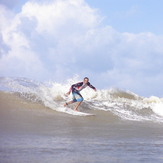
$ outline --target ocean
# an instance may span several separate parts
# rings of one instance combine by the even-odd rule
[[[0,162],[5,163],[64,163],[125,163],[129,162],[134,163],[163,163],[163,99],[155,96],[147,97],[142,97],[132,92],[118,89],[106,89],[94,91],[89,88],[84,89],[81,93],[84,97],[84,101],[79,108],[79,111],[95,115],[89,116],[67,112],[63,105],[67,101],[71,100],[71,95],[67,97],[65,94],[69,89],[71,85],[77,82],[73,79],[68,80],[66,83],[48,82],[43,83],[25,78],[9,78],[1,77],[0,80]],[[73,110],[74,104],[69,106]]]

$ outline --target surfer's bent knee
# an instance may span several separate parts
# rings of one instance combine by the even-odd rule
[[[82,102],[84,100],[82,96],[81,98],[76,101],[78,102]]]

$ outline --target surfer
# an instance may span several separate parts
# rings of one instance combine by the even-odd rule
[[[85,77],[83,81],[84,82],[80,82],[72,85],[69,90],[66,94],[68,96],[71,92],[72,91],[73,100],[65,103],[64,106],[66,106],[73,103],[77,102],[77,104],[75,108],[73,109],[76,111],[78,111],[78,108],[84,99],[83,98],[81,94],[80,95],[80,91],[88,86],[96,91],[96,88],[90,84],[89,79],[88,77]]]

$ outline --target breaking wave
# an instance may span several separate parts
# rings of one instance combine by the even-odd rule
[[[118,117],[123,120],[138,121],[146,121],[159,122],[163,122],[163,99],[154,96],[148,97],[150,98],[141,97],[131,92],[118,89],[108,89],[98,90],[95,93],[91,88],[87,88],[82,91],[82,94],[85,100],[79,109],[90,112],[94,110],[100,111],[109,112],[113,115]],[[38,103],[53,110],[60,112],[65,112],[63,109],[63,104],[67,101],[71,100],[71,96],[67,97],[66,98],[65,94],[69,89],[71,85],[77,82],[77,79],[69,79],[66,83],[62,84],[63,83],[49,82],[41,83],[36,81],[25,78],[8,78],[0,77],[0,91],[11,92],[24,99],[31,102]]]

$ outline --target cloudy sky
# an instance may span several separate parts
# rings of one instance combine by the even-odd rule
[[[163,12],[162,8],[163,4],[163,0],[71,0],[0,0],[0,76],[11,77],[25,77],[41,81],[46,81],[50,80],[60,82],[62,82],[79,74],[80,79],[89,75],[91,83],[100,89],[104,89],[112,87],[131,91],[142,96],[151,96],[153,95],[163,97],[163,20],[162,18]]]

